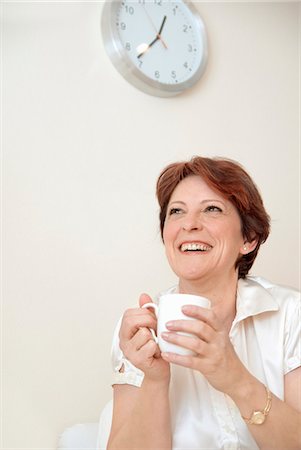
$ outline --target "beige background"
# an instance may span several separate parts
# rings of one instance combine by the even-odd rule
[[[300,2],[229,2],[195,3],[208,29],[210,59],[205,75],[193,90],[176,98],[165,99],[148,96],[128,84],[115,70],[104,51],[100,33],[101,2],[25,2],[3,1],[1,5],[2,27],[2,297],[2,341],[2,449],[54,449],[60,432],[66,427],[78,422],[96,422],[102,407],[111,396],[110,377],[110,344],[114,325],[126,306],[135,305],[139,294],[144,291],[152,295],[174,283],[175,279],[167,266],[159,235],[154,187],[157,175],[167,163],[197,154],[226,156],[240,161],[249,171],[259,186],[272,219],[272,235],[264,247],[253,271],[277,282],[299,287],[299,94]]]

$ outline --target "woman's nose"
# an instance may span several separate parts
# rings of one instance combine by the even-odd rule
[[[187,231],[191,231],[200,229],[201,227],[202,229],[202,223],[200,217],[201,216],[194,214],[196,215],[192,215],[186,216],[183,222],[182,228]]]

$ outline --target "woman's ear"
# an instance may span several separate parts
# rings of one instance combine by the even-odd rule
[[[243,255],[245,255],[251,252],[256,248],[258,241],[258,239],[257,238],[253,240],[249,242],[250,241],[245,240],[245,241],[243,245],[240,250],[240,253]]]

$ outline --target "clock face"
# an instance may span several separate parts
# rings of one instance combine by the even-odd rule
[[[207,56],[207,44],[204,26],[200,17],[191,5],[180,0],[175,1],[165,0],[132,0],[112,1],[105,3],[102,19],[103,36],[107,50],[115,66],[126,79],[141,89],[151,94],[165,96],[174,95],[193,85],[201,76],[205,67]]]

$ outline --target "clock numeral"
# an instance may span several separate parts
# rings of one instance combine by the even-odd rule
[[[171,77],[174,79],[176,79],[176,73],[173,69],[173,71],[171,71]]]
[[[129,51],[131,50],[131,45],[128,41],[125,45],[126,50]]]
[[[121,22],[120,27],[123,31],[124,30],[126,29],[126,24],[123,22]]]
[[[143,4],[144,5],[145,4],[145,0],[139,0],[138,2],[139,4]]]
[[[155,78],[159,79],[160,77],[160,72],[159,71],[155,71],[154,74]]]
[[[194,47],[190,44],[188,44],[188,52],[192,52],[193,48]]]
[[[139,58],[138,65],[139,63],[139,68],[141,68],[143,64],[143,61],[140,59]]]
[[[126,13],[127,13],[131,15],[133,15],[135,11],[133,7],[131,6],[125,5],[125,9]]]
[[[186,62],[182,65],[187,69],[188,67],[188,63]]]
[[[162,6],[162,0],[154,0],[154,3],[159,6]]]
[[[175,16],[176,15],[178,6],[175,6],[173,9],[173,15]]]
[[[187,33],[189,27],[187,26],[189,25],[184,24],[183,27],[183,32],[186,33]]]

